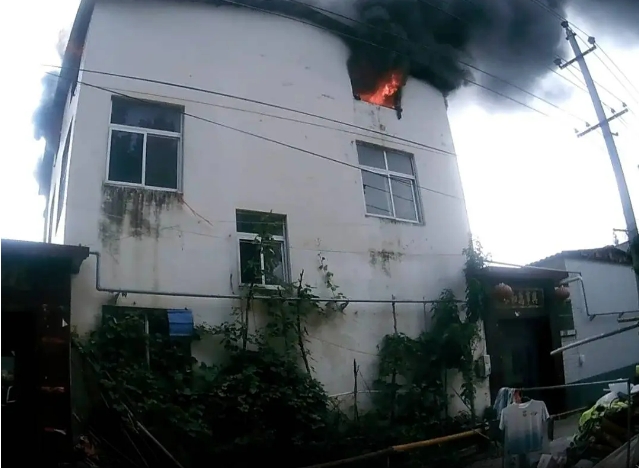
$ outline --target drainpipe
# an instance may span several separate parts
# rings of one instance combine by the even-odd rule
[[[97,291],[124,295],[133,294],[175,297],[204,298],[227,299],[245,299],[245,297],[237,295],[207,294],[190,293],[171,291],[159,291],[128,289],[120,289],[104,287],[101,284],[100,269],[101,263],[101,253],[93,250],[88,253],[96,258],[96,276],[95,287]],[[269,296],[264,296],[254,295],[252,299],[265,300],[277,298],[282,300],[293,301],[303,300],[313,302],[319,302],[362,303],[429,304],[443,302],[439,300],[412,300],[390,299],[386,300],[378,299],[362,299],[318,298],[305,298],[293,297],[289,298]],[[457,303],[466,303],[462,300],[456,300]]]

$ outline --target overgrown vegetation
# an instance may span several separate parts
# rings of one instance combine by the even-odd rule
[[[294,467],[364,453],[394,445],[453,433],[473,423],[475,394],[474,349],[478,339],[484,304],[483,291],[470,277],[484,265],[481,250],[473,245],[466,250],[468,285],[463,307],[450,290],[443,291],[433,308],[431,326],[415,338],[396,331],[385,337],[379,347],[379,372],[373,386],[372,406],[364,412],[357,407],[357,398],[349,416],[330,399],[315,376],[307,344],[308,330],[317,327],[348,310],[348,300],[340,292],[324,256],[319,255],[319,269],[334,300],[321,303],[313,287],[304,281],[304,272],[293,282],[270,290],[251,284],[244,289],[244,298],[225,323],[214,326],[199,326],[193,339],[216,340],[225,351],[215,365],[200,363],[191,357],[189,343],[151,331],[164,325],[150,326],[157,318],[125,312],[105,317],[101,326],[82,342],[84,352],[98,368],[101,390],[109,394],[123,412],[131,410],[184,465],[194,466],[203,460],[221,467],[245,466],[256,461]],[[459,396],[468,408],[468,415],[452,415],[447,380],[457,371],[464,377]],[[424,457],[453,457],[458,453],[448,444],[445,451],[423,451],[392,463],[423,465]],[[264,254],[258,268],[271,271],[264,262],[277,257],[268,253],[271,245],[266,234],[259,237],[260,251]],[[389,312],[396,320],[395,304],[389,304]],[[357,364],[353,363],[355,376],[358,372]]]

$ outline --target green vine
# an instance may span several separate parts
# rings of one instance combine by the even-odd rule
[[[475,419],[476,376],[474,354],[475,347],[480,337],[480,323],[485,314],[487,299],[477,275],[485,265],[486,259],[478,242],[473,242],[463,251],[466,256],[465,276],[467,285],[466,289],[465,306],[461,308],[452,291],[444,290],[432,309],[432,326],[415,338],[397,332],[385,336],[380,347],[377,386],[382,393],[376,404],[379,410],[389,415],[389,420],[399,418],[412,427],[420,421],[437,421],[449,413],[448,383],[447,378],[449,371],[457,371],[463,376],[463,382],[459,396],[468,409],[471,419]]]
[[[228,468],[244,466],[254,460],[294,467],[358,454],[398,443],[414,441],[457,431],[470,422],[467,417],[449,418],[447,374],[451,371],[460,372],[465,379],[459,394],[474,418],[475,382],[473,354],[485,302],[480,287],[469,279],[484,266],[481,251],[471,246],[466,252],[466,306],[461,308],[452,291],[445,289],[432,309],[432,327],[415,338],[396,331],[385,336],[379,347],[378,376],[374,382],[373,407],[356,419],[350,419],[334,406],[314,374],[308,343],[309,330],[344,312],[349,302],[335,282],[324,255],[318,254],[318,268],[332,300],[326,303],[320,301],[315,288],[306,282],[304,270],[293,282],[278,281],[276,288],[266,288],[256,283],[243,286],[241,305],[232,309],[230,319],[218,325],[199,325],[192,340],[201,341],[215,364],[205,364],[191,357],[191,340],[169,338],[166,334],[146,332],[167,326],[160,311],[148,313],[145,317],[127,309],[103,316],[102,325],[79,343],[84,354],[96,366],[101,390],[126,420],[129,410],[186,466],[193,466],[205,459]],[[266,231],[255,237],[261,259],[250,264],[255,279],[274,271],[272,262],[277,262],[272,236]],[[434,456],[432,450],[405,460],[408,464],[425,462],[423,457]],[[449,457],[455,454],[448,445],[438,456]],[[354,362],[355,376],[360,371]]]

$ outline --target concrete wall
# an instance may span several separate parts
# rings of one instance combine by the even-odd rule
[[[633,377],[635,364],[639,363],[639,337],[636,330],[624,333],[567,350],[562,355],[566,383],[591,382]],[[544,261],[540,266],[577,272],[581,272],[584,281],[588,310],[591,315],[617,311],[637,310],[638,304],[636,285],[632,269],[628,266],[588,260],[565,258],[558,256]],[[579,282],[573,282],[570,286],[575,331],[575,335],[562,338],[562,346],[568,345],[573,342],[620,328],[624,325],[617,323],[617,315],[595,317],[591,320],[587,317],[583,291]],[[604,384],[569,388],[567,395],[570,408],[577,408],[591,404],[604,394]],[[638,314],[628,314],[627,317]]]
[[[353,299],[436,299],[442,288],[451,288],[462,298],[464,289],[462,249],[467,246],[469,229],[456,158],[407,141],[417,142],[454,153],[444,98],[431,86],[409,78],[403,94],[403,117],[399,121],[394,111],[354,100],[346,67],[348,49],[338,37],[292,20],[234,8],[193,4],[99,1],[93,16],[84,53],[84,68],[178,83],[260,100],[325,116],[351,126],[186,89],[83,72],[80,80],[128,95],[184,106],[186,113],[234,127],[357,166],[356,139],[413,153],[419,185],[428,189],[418,190],[423,223],[410,224],[366,216],[360,170],[186,116],[183,125],[183,165],[182,194],[128,188],[105,183],[111,94],[80,84],[74,125],[65,224],[60,242],[86,245],[102,254],[102,287],[222,295],[239,293],[235,209],[245,209],[286,214],[290,267],[293,279],[304,269],[306,280],[317,287],[318,296],[330,296],[318,268],[320,251],[344,294]],[[390,304],[350,304],[345,314],[310,330],[315,372],[330,393],[349,392],[353,387],[352,365],[355,358],[364,376],[359,389],[371,385],[375,372],[377,345],[393,329]],[[88,259],[74,283],[73,322],[81,333],[95,325],[101,307],[112,295],[95,291],[96,259]],[[117,304],[192,309],[197,322],[218,323],[227,318],[234,302],[222,299],[195,299],[130,294]],[[429,314],[422,305],[398,305],[398,331],[415,335],[429,323]],[[478,407],[487,404],[487,382],[478,394]]]
[[[619,311],[638,310],[639,304],[634,274],[630,266],[601,262],[567,258],[565,262],[567,270],[582,272],[589,312],[591,315]],[[632,365],[639,363],[639,338],[636,329],[619,335],[574,348],[564,353],[566,383],[584,380],[627,368]],[[565,342],[579,340],[617,329],[623,326],[617,322],[617,315],[598,316],[590,320],[586,314],[584,297],[579,283],[575,282],[570,285],[576,336]]]

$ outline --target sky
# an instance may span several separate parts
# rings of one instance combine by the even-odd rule
[[[473,104],[473,90],[467,87],[450,98],[449,115],[456,148],[472,232],[495,261],[524,264],[564,250],[597,247],[613,243],[613,229],[625,229],[625,224],[614,176],[601,134],[597,130],[582,138],[575,137],[575,129],[584,130],[584,124],[541,102],[531,102],[533,106],[551,116],[545,117],[523,107],[517,112],[495,113]],[[9,72],[4,75],[1,98],[6,110],[1,114],[0,135],[3,146],[0,152],[0,237],[38,241],[42,241],[44,197],[39,196],[34,172],[44,147],[44,140],[34,141],[32,115],[40,99],[43,64],[59,64],[56,48],[60,30],[71,26],[79,0],[25,0],[18,2],[3,2],[0,11],[0,53]],[[587,59],[594,78],[613,94],[600,90],[602,100],[617,110],[621,108],[620,98],[634,110],[612,124],[627,182],[631,191],[635,212],[639,214],[639,96],[629,85],[627,92],[598,58],[607,59],[600,53]],[[614,42],[614,38],[597,37],[597,41],[634,84],[639,82],[639,43],[634,49]],[[593,124],[597,122],[589,96],[575,88],[570,100],[556,104]],[[575,25],[597,36],[597,25],[574,17]],[[543,85],[547,89],[567,84],[555,75],[549,75]],[[578,78],[564,70],[563,75],[574,81]]]

